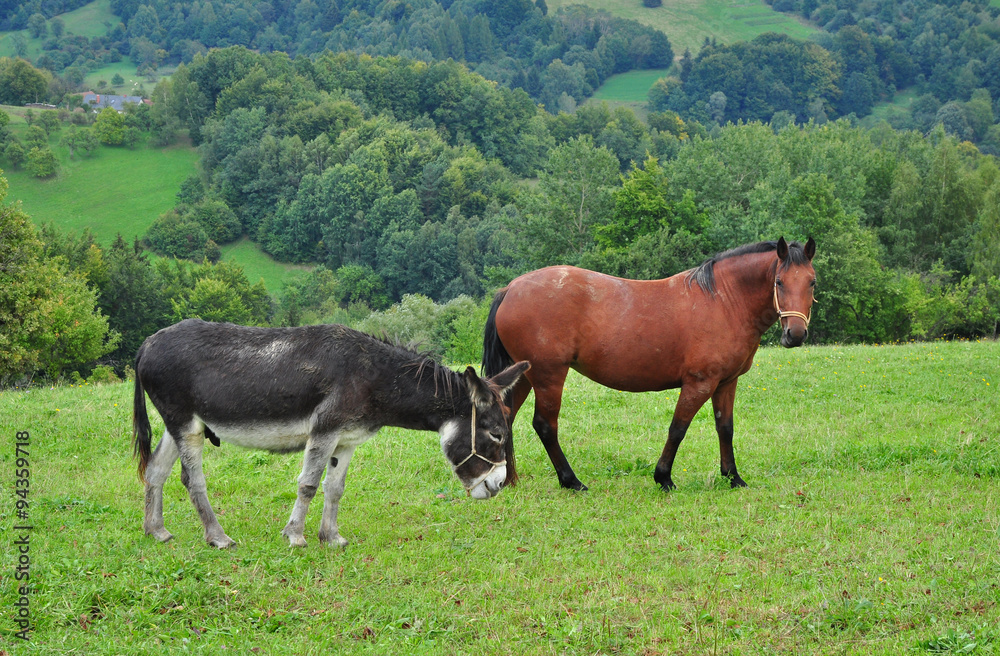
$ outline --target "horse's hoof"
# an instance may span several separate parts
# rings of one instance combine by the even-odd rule
[[[577,491],[587,491],[589,488],[584,484],[575,478],[574,480],[564,483],[561,482],[561,487],[572,490]]]
[[[745,488],[748,485],[738,476],[734,476],[731,480],[731,489]]]

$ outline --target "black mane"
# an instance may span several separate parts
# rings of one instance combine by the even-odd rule
[[[777,241],[763,241],[740,246],[715,255],[687,273],[686,281],[689,286],[694,282],[703,290],[713,295],[716,293],[714,266],[719,261],[746,255],[773,252],[777,250]],[[783,265],[785,269],[791,265],[803,265],[808,263],[808,259],[805,254],[804,247],[801,243],[794,241],[788,243],[789,254]]]

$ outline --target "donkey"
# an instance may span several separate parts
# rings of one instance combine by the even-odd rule
[[[143,342],[136,355],[133,424],[139,478],[145,483],[145,533],[165,542],[172,537],[163,522],[163,485],[178,457],[181,461],[181,478],[203,523],[206,542],[222,549],[234,544],[219,523],[208,499],[202,464],[204,439],[275,452],[305,451],[296,500],[283,534],[293,546],[305,546],[304,521],[325,469],[323,512],[318,535],[322,544],[346,546],[348,541],[339,534],[337,516],[349,462],[356,448],[386,426],[439,432],[441,448],[470,497],[487,500],[499,492],[506,478],[505,443],[511,438],[502,396],[531,365],[519,361],[494,377],[482,380],[470,366],[462,374],[444,367],[425,355],[337,324],[290,328],[259,328],[189,319],[158,331]],[[146,393],[161,416],[167,430],[151,454],[151,430],[145,403]]]

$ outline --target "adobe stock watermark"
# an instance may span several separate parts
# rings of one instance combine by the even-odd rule
[[[14,489],[15,493],[15,523],[13,527],[12,550],[16,557],[14,577],[18,597],[14,603],[14,620],[18,630],[14,634],[17,638],[27,641],[34,626],[31,620],[31,595],[33,591],[30,584],[31,551],[30,547],[32,527],[30,520],[30,435],[28,431],[18,431],[16,434],[14,459],[15,469]]]

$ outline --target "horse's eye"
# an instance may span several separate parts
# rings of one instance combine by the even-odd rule
[[[503,435],[494,431],[490,431],[489,434],[490,436],[494,441],[499,443],[503,441]]]
[[[816,280],[811,280],[810,283],[810,287],[815,287],[816,285]]]
[[[776,286],[781,287],[783,286],[783,282],[779,279],[775,279],[777,280],[775,282]]]

